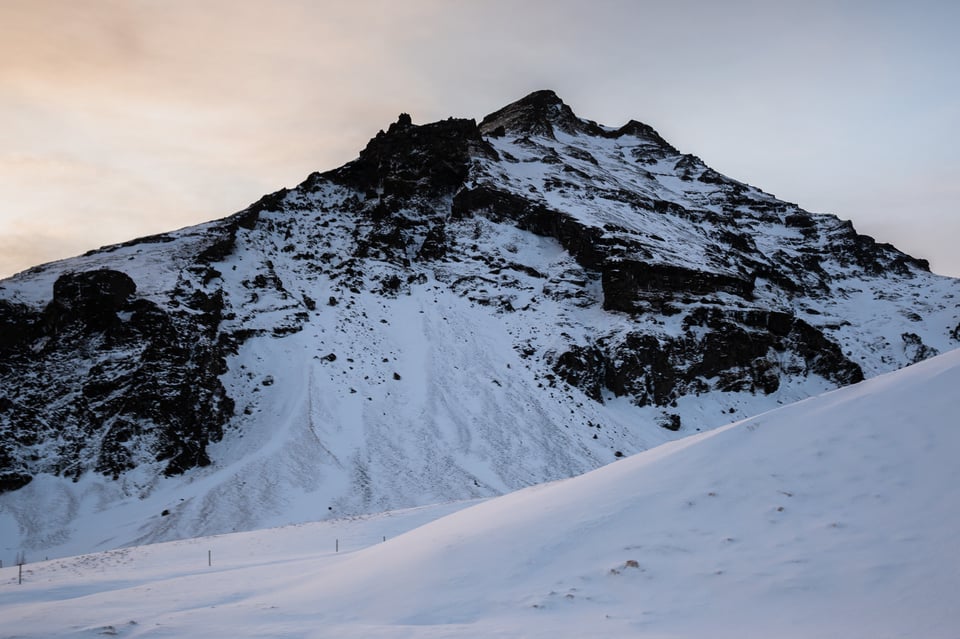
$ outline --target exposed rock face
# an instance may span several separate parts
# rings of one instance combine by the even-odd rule
[[[84,333],[102,333],[110,336],[122,332],[123,326],[116,313],[122,310],[136,290],[136,286],[132,279],[124,273],[105,269],[99,269],[81,273],[68,273],[58,278],[53,287],[53,299],[44,312],[44,332],[49,335],[56,335],[62,331],[78,325]]]
[[[483,140],[474,120],[454,119],[418,126],[412,125],[409,115],[403,114],[386,132],[382,131],[370,141],[357,160],[323,175],[329,179],[349,186],[387,208],[376,211],[382,214],[395,212],[394,204],[398,205],[451,194],[463,184],[474,154],[490,153],[489,147]]]
[[[90,469],[115,478],[142,463],[164,462],[163,472],[170,475],[210,463],[205,447],[222,436],[222,428],[232,414],[232,403],[218,377],[226,370],[226,350],[217,332],[223,297],[211,300],[201,293],[191,299],[191,309],[174,313],[149,300],[136,298],[136,283],[124,272],[106,269],[61,274],[53,285],[53,298],[41,313],[10,313],[11,305],[5,304],[5,322],[15,324],[12,334],[20,337],[5,344],[3,374],[5,391],[0,403],[5,435],[0,453],[5,471],[0,480],[7,488],[28,482],[32,472],[47,472],[76,478]],[[34,450],[38,453],[24,456],[24,450]]]
[[[958,343],[958,282],[930,274],[925,263],[857,233],[849,222],[812,213],[711,170],[696,156],[681,154],[650,127],[633,120],[617,129],[579,118],[552,91],[538,91],[486,117],[416,125],[406,113],[371,140],[355,161],[269,195],[233,216],[206,225],[109,247],[0,282],[0,492],[17,491],[42,472],[76,479],[89,472],[120,480],[138,468],[138,488],[213,464],[234,482],[197,510],[208,514],[225,492],[241,485],[265,504],[284,502],[275,485],[329,493],[330,511],[359,512],[493,493],[586,470],[670,436],[726,423],[737,406],[763,409],[923,359]],[[421,467],[409,467],[410,450],[425,451]],[[261,480],[246,482],[253,467]],[[243,464],[233,475],[222,468]]]
[[[530,94],[523,99],[509,105],[485,117],[479,126],[483,133],[497,137],[505,135],[506,133],[548,137],[554,140],[556,131],[572,134],[583,132],[590,134],[601,134],[602,130],[594,123],[580,120],[573,112],[553,91],[541,90]]]
[[[644,301],[661,302],[664,295],[675,296],[700,296],[724,292],[732,294],[747,300],[751,299],[754,286],[753,278],[736,277],[728,274],[708,272],[670,264],[653,264],[637,260],[621,260],[614,262],[608,262],[603,270],[604,307],[609,310],[632,312]]]
[[[664,341],[647,334],[630,332],[613,340],[602,340],[592,348],[575,347],[558,358],[554,368],[567,382],[582,389],[593,399],[601,401],[604,387],[617,395],[630,395],[639,406],[651,404],[662,406],[671,404],[684,395],[708,392],[712,390],[771,394],[778,390],[781,378],[791,375],[816,373],[840,386],[862,381],[863,373],[859,366],[845,358],[836,345],[804,321],[782,313],[727,313],[721,310],[701,307],[700,312],[692,313],[684,319],[685,331],[680,337]]]

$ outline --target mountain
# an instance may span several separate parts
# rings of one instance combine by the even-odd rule
[[[231,217],[90,252],[83,256],[30,269],[0,284],[0,551],[37,550],[60,554],[501,494],[527,485],[572,476],[658,444],[895,369],[960,345],[960,281],[930,273],[925,262],[857,233],[849,222],[812,213],[715,172],[694,156],[681,154],[648,126],[634,121],[615,129],[580,118],[552,92],[540,90],[486,117],[415,125],[406,113],[371,140],[355,161],[267,196]]]
[[[620,460],[583,476],[525,489],[469,507],[459,504],[132,548],[23,565],[23,585],[9,566],[0,573],[0,617],[17,637],[374,637],[391,638],[480,637],[756,637],[955,638],[960,616],[954,600],[960,563],[956,548],[960,525],[960,429],[956,428],[954,391],[960,383],[960,351],[954,351],[910,367]]]

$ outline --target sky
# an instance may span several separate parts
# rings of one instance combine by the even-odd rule
[[[614,127],[634,118],[650,125],[681,151],[695,154],[721,173],[761,188],[806,209],[850,219],[859,231],[929,261],[934,272],[960,277],[960,105],[959,3],[951,1],[808,1],[484,0],[329,1],[323,0],[0,0],[0,276],[109,244],[223,217],[278,189],[296,185],[312,171],[332,169],[355,158],[370,137],[407,111],[418,124],[453,116],[479,118],[533,91],[550,87],[581,116]]]

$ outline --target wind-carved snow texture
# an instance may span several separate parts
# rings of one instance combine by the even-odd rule
[[[960,351],[954,351],[892,373],[649,450],[578,477],[520,490],[501,497],[130,548],[47,561],[28,555],[20,585],[17,567],[0,569],[0,613],[5,631],[19,637],[302,637],[307,638],[672,637],[679,638],[807,637],[954,639],[960,618],[955,595],[960,562],[956,549],[960,520],[960,431],[956,427],[955,390],[960,383]]]
[[[615,130],[579,118],[551,92],[537,92],[477,122],[455,118],[418,127],[405,115],[370,141],[356,161],[270,195],[231,217],[37,267],[0,283],[0,492],[0,552],[41,549],[53,555],[495,495],[580,473],[650,447],[916,362],[960,345],[960,282],[928,272],[926,263],[862,235],[834,216],[813,214],[711,170],[696,157],[681,154],[649,127],[633,121]],[[108,513],[119,523],[106,531],[97,525]]]

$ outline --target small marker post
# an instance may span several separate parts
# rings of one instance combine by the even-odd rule
[[[208,550],[208,566],[212,566],[212,551],[210,550]]]

